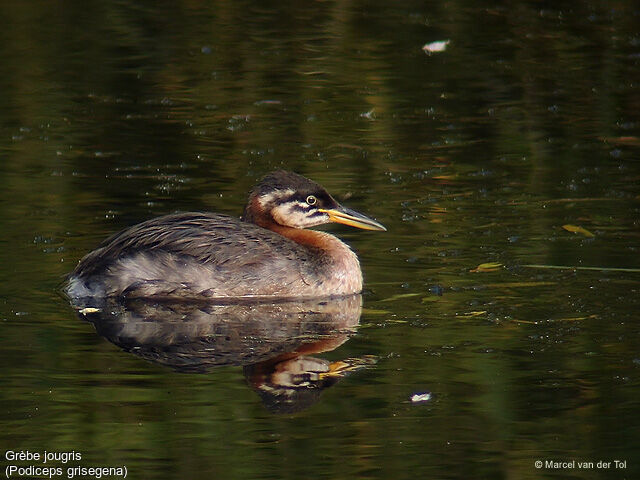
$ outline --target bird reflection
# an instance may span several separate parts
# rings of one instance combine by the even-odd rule
[[[349,358],[332,362],[311,355],[335,350],[353,335],[359,322],[362,300],[360,295],[339,298],[273,303],[166,303],[135,300],[123,304],[116,301],[100,305],[99,308],[76,305],[79,315],[93,324],[99,334],[122,349],[152,362],[167,366],[179,372],[204,373],[218,366],[241,365],[248,383],[258,394],[267,408],[275,413],[291,413],[309,407],[317,401],[323,389],[333,385],[346,375],[374,363],[373,357]]]

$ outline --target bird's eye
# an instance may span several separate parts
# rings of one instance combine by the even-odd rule
[[[315,196],[311,195],[309,195],[306,199],[306,203],[311,206],[315,205],[317,203],[317,199]]]

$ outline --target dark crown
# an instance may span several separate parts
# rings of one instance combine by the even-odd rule
[[[252,191],[250,197],[252,198],[265,196],[280,191],[293,190],[295,193],[289,196],[280,198],[278,203],[292,201],[305,201],[308,196],[312,195],[316,197],[318,201],[318,205],[332,207],[337,203],[331,196],[321,185],[303,176],[290,171],[278,170],[265,175]]]

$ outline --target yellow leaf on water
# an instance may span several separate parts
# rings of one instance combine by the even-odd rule
[[[598,315],[594,314],[592,314],[592,315],[580,317],[576,317],[564,318],[557,319],[554,321],[580,321],[590,319],[598,318]]]
[[[438,302],[440,299],[440,297],[436,296],[430,296],[428,297],[423,297],[421,301],[421,303],[427,303]]]
[[[621,136],[617,137],[606,137],[601,139],[609,144],[610,143],[619,145],[623,145],[640,146],[640,138],[633,136]]]
[[[552,269],[565,270],[588,271],[599,271],[604,272],[608,271],[623,272],[636,273],[640,273],[640,268],[632,268],[610,267],[581,266],[549,265],[532,264],[528,265],[521,265],[521,267],[541,269]]]
[[[549,286],[556,285],[556,282],[538,281],[532,282],[508,282],[502,283],[484,284],[483,286],[486,288],[509,288],[530,287]]]
[[[513,319],[514,322],[520,323],[524,323],[529,324],[536,325],[539,323],[536,321],[531,321],[525,320]]]
[[[562,226],[562,228],[570,232],[575,233],[579,233],[587,237],[594,237],[595,235],[589,231],[584,228],[583,227],[569,224],[567,224]]]
[[[404,294],[397,294],[387,298],[379,301],[381,302],[389,302],[401,299],[409,298],[421,295],[421,293],[408,293]]]
[[[384,310],[378,309],[373,309],[363,308],[362,311],[363,314],[372,315],[386,315],[391,313],[392,312]]]
[[[471,318],[484,315],[488,312],[486,311],[470,311],[472,312],[468,312],[461,314],[456,314],[456,317],[461,318]]]
[[[470,270],[470,272],[478,273],[485,272],[491,272],[499,270],[503,265],[503,264],[496,262],[487,262],[489,263],[484,263],[479,265],[475,268]]]
[[[456,174],[452,174],[450,175],[445,175],[433,176],[432,179],[441,180],[451,180],[456,178],[457,176]]]

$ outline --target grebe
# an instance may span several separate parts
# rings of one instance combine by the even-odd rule
[[[71,299],[116,297],[131,298],[176,298],[197,299],[220,298],[288,298],[342,296],[361,293],[363,281],[359,262],[354,252],[336,237],[327,233],[303,229],[331,222],[336,222],[367,230],[386,230],[383,225],[359,213],[342,206],[320,185],[300,175],[286,171],[275,171],[264,177],[251,191],[242,219],[214,213],[177,213],[155,218],[133,226],[105,240],[101,246],[85,256],[68,276],[65,291]]]

